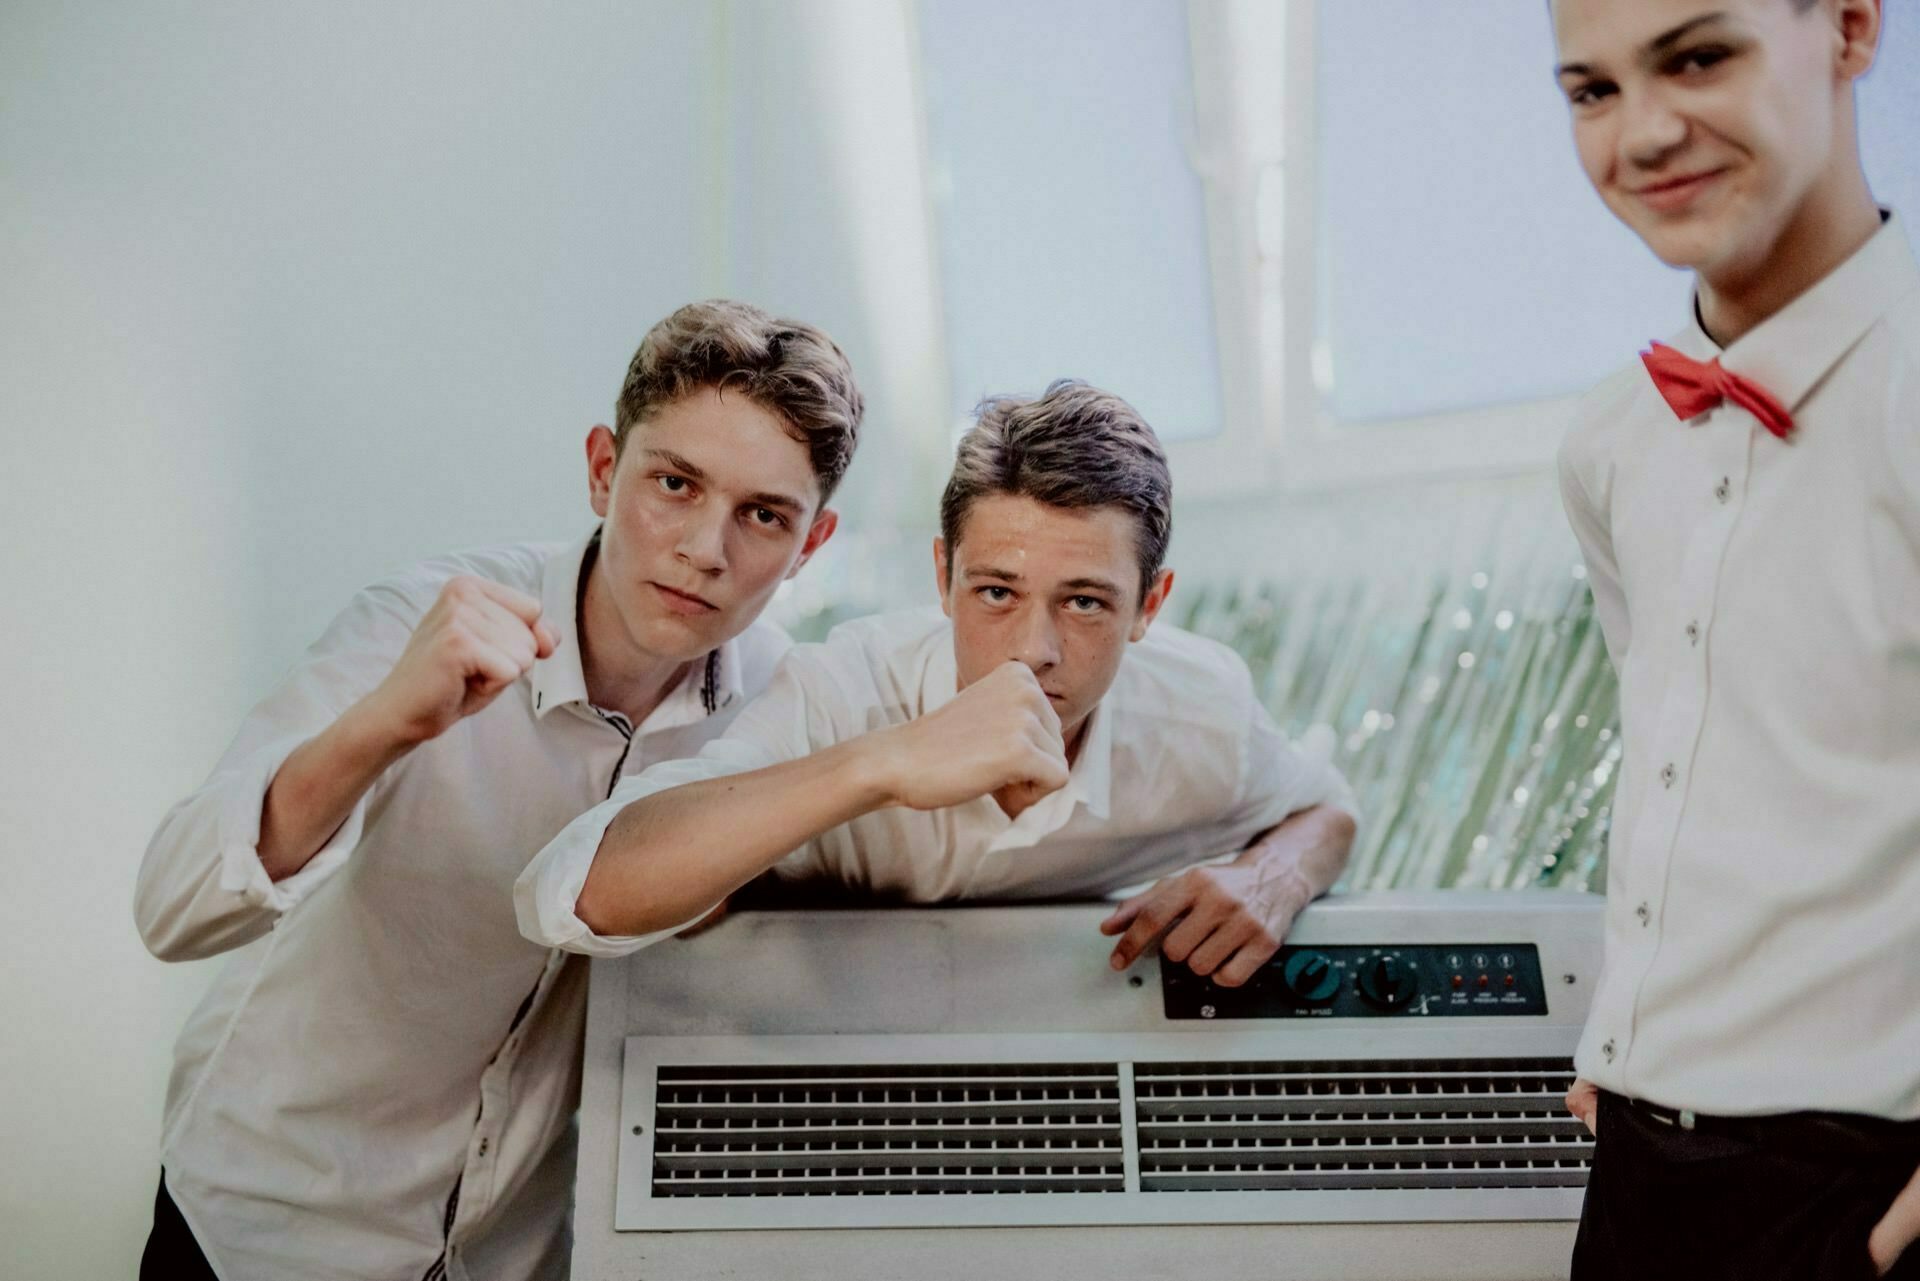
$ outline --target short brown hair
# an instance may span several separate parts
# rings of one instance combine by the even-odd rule
[[[710,300],[681,307],[649,330],[631,361],[616,405],[615,452],[621,450],[634,423],[700,389],[736,390],[784,420],[796,439],[806,444],[824,504],[851,463],[865,406],[847,357],[828,335],[813,326],[775,317],[749,304],[726,300]]]
[[[941,531],[951,559],[973,502],[992,493],[1023,496],[1051,506],[1073,509],[1118,506],[1135,516],[1142,599],[1162,566],[1171,531],[1171,480],[1165,454],[1150,425],[1122,398],[1077,380],[1059,380],[1037,398],[997,397],[981,402],[974,423],[959,443],[954,469],[941,501]]]

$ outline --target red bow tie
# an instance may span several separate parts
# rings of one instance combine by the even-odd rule
[[[1661,395],[1681,420],[1693,419],[1726,399],[1746,409],[1771,433],[1784,440],[1795,426],[1786,407],[1751,379],[1725,370],[1717,358],[1707,362],[1696,361],[1671,347],[1656,341],[1641,357]]]

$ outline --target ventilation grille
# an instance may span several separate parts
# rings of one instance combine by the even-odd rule
[[[1450,1059],[1443,1060],[1169,1063],[1137,1064],[1134,1079],[1142,1192],[1290,1189],[1384,1189],[1584,1186],[1593,1143],[1583,1124],[1566,1113],[1563,1097],[1574,1076],[1566,1059]]]
[[[1119,1073],[1113,1063],[878,1065],[874,1066],[659,1067],[657,1081],[652,1189],[655,1197],[865,1196],[1123,1191],[1125,1187]]]

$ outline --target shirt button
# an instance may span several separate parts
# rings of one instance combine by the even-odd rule
[[[1610,1039],[1605,1042],[1601,1048],[1603,1056],[1607,1062],[1612,1062],[1615,1056],[1615,1042]]]
[[[1672,763],[1668,763],[1660,770],[1659,777],[1665,787],[1671,788],[1677,777],[1677,769]]]
[[[1723,504],[1730,501],[1731,493],[1730,478],[1723,477],[1713,491],[1716,498]]]
[[[1650,905],[1645,902],[1641,902],[1635,909],[1635,914],[1643,926],[1650,924]]]
[[[1700,628],[1697,621],[1690,621],[1685,628],[1685,633],[1690,643],[1697,646],[1700,632]]]

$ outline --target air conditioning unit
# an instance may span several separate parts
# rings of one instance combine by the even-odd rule
[[[1338,1278],[1342,1281],[1487,1281],[1564,1276],[1592,1149],[1588,1134],[1561,1105],[1601,955],[1601,899],[1559,892],[1349,894],[1316,904],[1253,983],[1227,990],[1156,957],[1114,973],[1098,904],[739,913],[708,933],[594,966],[586,1044],[573,1274],[577,1281],[721,1278],[1181,1278]]]

